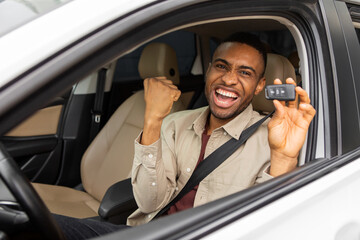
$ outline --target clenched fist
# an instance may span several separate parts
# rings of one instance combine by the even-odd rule
[[[154,78],[148,78],[144,80],[144,97],[146,105],[145,113],[144,126],[143,132],[141,140],[141,144],[146,145],[151,144],[159,139],[162,121],[170,112],[174,102],[178,100],[181,94],[180,90],[169,80],[165,77],[156,77]]]
[[[166,77],[158,77],[154,78],[148,78],[144,80],[144,96],[146,104],[145,118],[153,118],[157,120],[162,120],[170,113],[173,103],[178,100],[181,94],[180,90],[173,84],[171,80],[166,79]]]

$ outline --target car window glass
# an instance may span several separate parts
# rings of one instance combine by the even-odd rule
[[[196,56],[195,34],[187,31],[178,31],[162,36],[151,41],[152,42],[160,42],[165,43],[173,47],[176,52],[179,68],[180,76],[185,76],[190,74],[191,68]],[[146,45],[141,46],[143,47],[138,48],[134,51],[118,59],[114,77],[114,82],[125,82],[135,80],[139,80],[140,76],[138,70],[138,64],[140,56],[142,51]]]

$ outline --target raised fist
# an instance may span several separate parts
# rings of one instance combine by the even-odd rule
[[[174,102],[178,100],[181,94],[180,90],[173,84],[171,80],[169,80],[165,77],[157,77],[153,78],[148,78],[144,80],[144,96],[146,104],[145,118],[148,119],[159,120],[163,120],[170,112]]]

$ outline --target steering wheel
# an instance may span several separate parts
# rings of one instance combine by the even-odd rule
[[[64,240],[65,238],[57,223],[41,199],[32,186],[29,181],[25,176],[20,170],[17,165],[12,158],[7,152],[3,145],[0,142],[0,177],[28,216],[31,223],[38,228],[45,239],[49,239]]]

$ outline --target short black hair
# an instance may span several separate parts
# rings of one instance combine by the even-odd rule
[[[224,41],[223,39],[222,43],[231,42],[237,42],[242,44],[246,44],[256,49],[261,55],[263,59],[264,65],[264,70],[261,76],[262,78],[264,74],[267,62],[267,54],[266,49],[264,45],[256,35],[250,33],[242,32],[237,32],[227,37]]]

